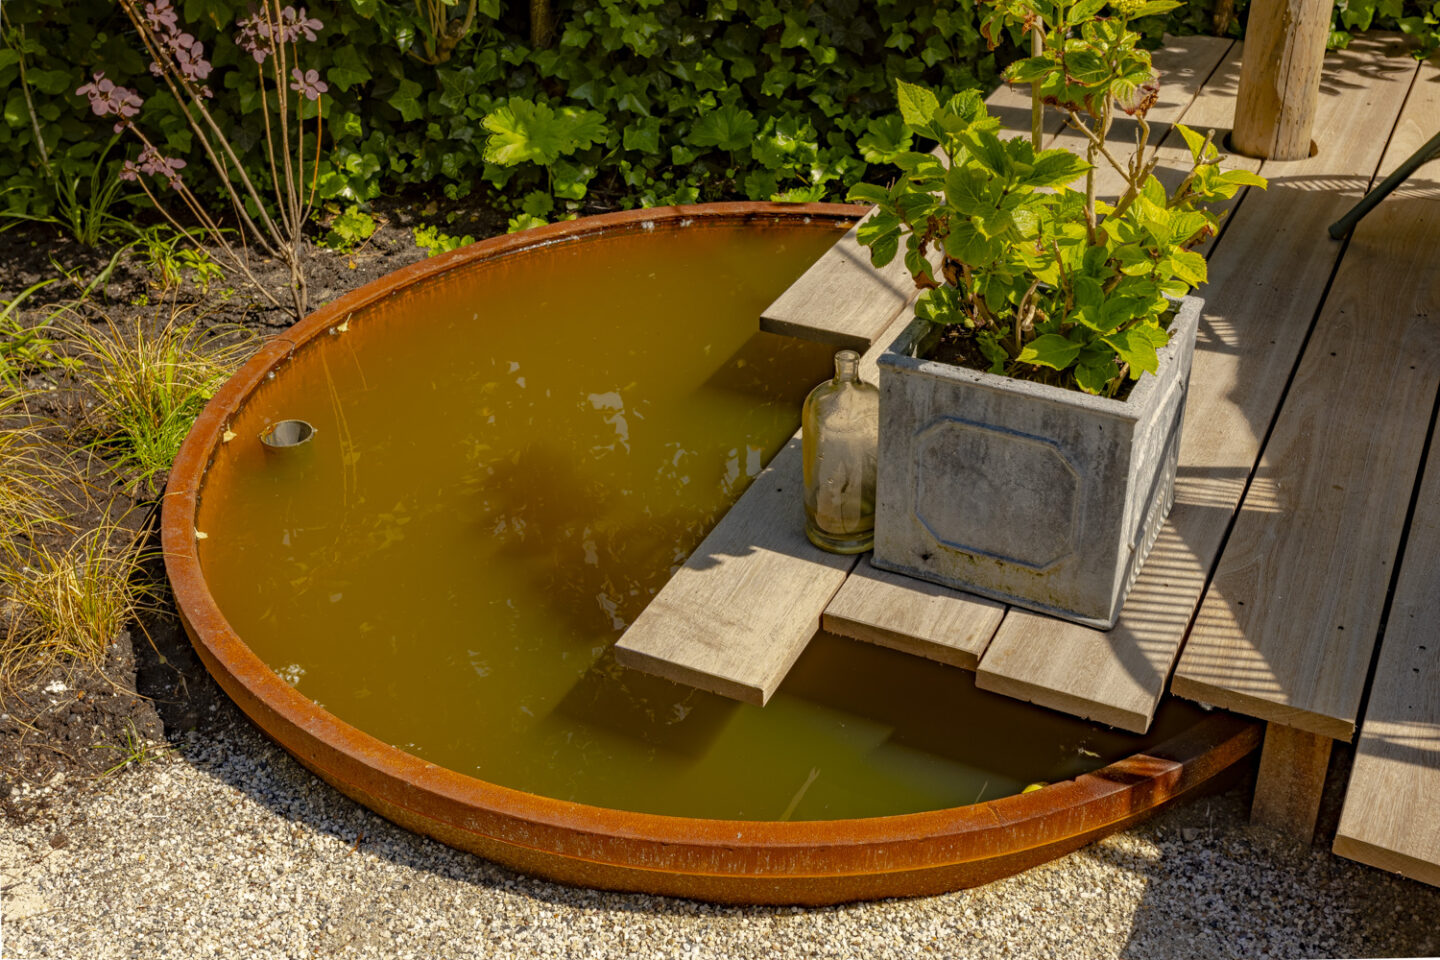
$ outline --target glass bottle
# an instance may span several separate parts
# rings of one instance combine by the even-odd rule
[[[802,412],[803,490],[807,536],[814,545],[833,553],[852,554],[872,549],[874,537],[876,468],[879,414],[879,390],[859,379],[859,355],[853,350],[842,350],[835,355],[835,378],[818,385],[805,400]]]

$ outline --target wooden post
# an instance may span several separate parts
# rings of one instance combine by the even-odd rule
[[[1231,146],[1243,154],[1278,160],[1297,160],[1309,156],[1326,42],[1330,31],[1332,0],[1256,0],[1250,5]]]
[[[1307,844],[1312,842],[1332,745],[1330,738],[1273,722],[1267,723],[1251,814],[1251,823],[1278,831]]]

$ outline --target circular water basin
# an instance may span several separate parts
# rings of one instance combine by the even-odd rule
[[[265,346],[215,397],[193,428],[171,474],[162,525],[167,567],[186,629],[210,672],[257,724],[331,785],[402,825],[518,868],[568,882],[739,902],[812,903],[934,892],[1001,877],[1120,828],[1222,771],[1255,748],[1254,724],[1168,702],[1145,737],[1131,736],[978,691],[969,673],[822,633],[764,709],[740,704],[618,666],[609,647],[795,429],[803,395],[830,370],[829,348],[757,332],[756,316],[855,221],[854,206],[726,204],[604,215],[483,242],[399,271],[326,306]]]

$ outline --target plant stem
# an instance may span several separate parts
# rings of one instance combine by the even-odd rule
[[[1037,80],[1031,83],[1032,104],[1031,121],[1032,146],[1037,154],[1041,151],[1043,144],[1043,125],[1044,107],[1041,96],[1041,81]],[[1045,32],[1043,28],[1043,20],[1040,20],[1039,28],[1031,27],[1032,55],[1036,57],[1043,55],[1044,49]]]

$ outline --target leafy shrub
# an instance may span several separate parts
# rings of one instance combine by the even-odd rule
[[[837,199],[895,150],[899,130],[887,116],[896,79],[924,85],[943,97],[993,83],[1000,68],[1017,55],[1012,32],[992,52],[980,29],[985,12],[972,0],[938,4],[930,0],[691,0],[575,0],[556,4],[552,46],[533,44],[525,5],[437,0],[312,0],[310,7],[327,28],[307,50],[307,63],[330,88],[319,108],[326,145],[313,181],[320,204],[363,205],[381,193],[420,183],[455,200],[480,187],[499,191],[519,226],[592,208],[699,201],[724,197]],[[0,205],[38,215],[54,212],[57,202],[46,162],[63,183],[90,176],[103,150],[85,102],[72,93],[98,71],[144,98],[147,128],[166,157],[195,156],[199,148],[180,102],[150,75],[124,12],[111,0],[34,0],[4,5],[0,54],[0,183],[14,187]],[[179,13],[222,80],[210,105],[252,176],[268,178],[261,92],[249,55],[235,44],[232,24],[248,15],[249,0],[180,0]],[[1440,43],[1436,0],[1339,0],[1332,46],[1364,28],[1404,29],[1420,39],[1422,53]],[[1135,24],[1152,42],[1165,31],[1239,33],[1247,0],[1200,0]],[[216,210],[223,209],[219,181],[198,161],[186,172],[195,189]]]

